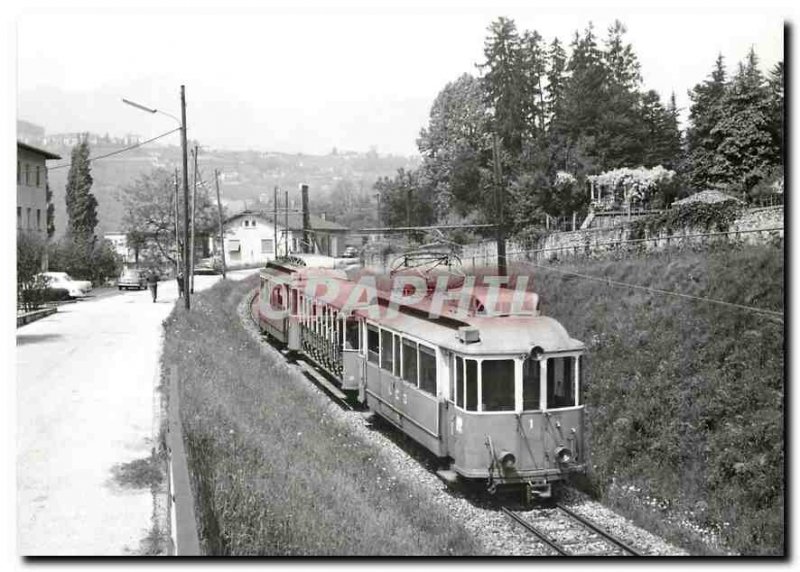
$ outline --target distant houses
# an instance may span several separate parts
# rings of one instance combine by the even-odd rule
[[[278,257],[304,252],[304,246],[302,216],[300,212],[278,213],[276,225],[273,213],[265,211],[245,210],[228,217],[224,222],[224,243],[221,250],[218,237],[211,237],[212,251],[219,256],[220,252],[224,253],[226,265],[233,267],[239,266],[260,265]],[[311,215],[308,232],[308,252],[333,256],[340,256],[346,247],[345,240],[349,232],[348,228],[319,216]]]

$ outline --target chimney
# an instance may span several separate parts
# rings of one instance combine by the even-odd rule
[[[303,242],[302,247],[302,252],[306,253],[314,251],[310,247],[310,217],[308,199],[308,184],[301,184],[300,187],[301,191],[302,209],[302,226],[303,234],[302,238]]]

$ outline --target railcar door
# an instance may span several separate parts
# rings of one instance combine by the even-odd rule
[[[342,378],[342,388],[346,390],[354,390],[362,388],[364,381],[365,360],[361,350],[361,345],[363,321],[353,316],[344,318],[344,342],[342,350],[342,365],[343,369]]]

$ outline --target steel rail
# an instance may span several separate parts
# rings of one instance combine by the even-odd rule
[[[567,556],[571,555],[566,551],[557,542],[541,531],[528,521],[524,519],[506,507],[500,507],[501,511],[507,516],[522,526],[527,530],[536,536],[560,555]]]
[[[600,536],[606,540],[618,546],[629,553],[634,556],[643,556],[640,552],[633,548],[622,540],[616,537],[610,533],[598,527],[593,523],[584,517],[576,513],[557,502],[556,507],[571,518]]]

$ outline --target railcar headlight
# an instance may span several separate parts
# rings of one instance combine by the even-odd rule
[[[505,470],[509,470],[514,469],[516,462],[516,458],[512,453],[508,452],[501,452],[499,459],[502,466]]]
[[[569,447],[561,446],[556,449],[555,454],[556,460],[561,464],[567,464],[573,461],[573,454]]]

